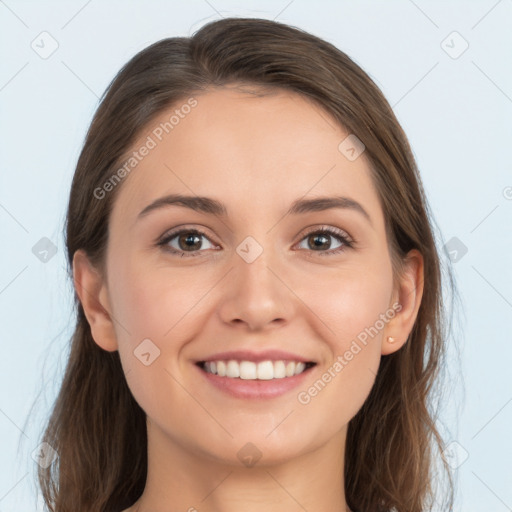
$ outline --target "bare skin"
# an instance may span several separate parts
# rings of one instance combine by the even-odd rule
[[[412,250],[406,262],[406,272],[395,289],[382,209],[364,154],[350,162],[337,148],[348,134],[325,113],[300,95],[284,92],[259,98],[231,86],[195,96],[198,103],[126,177],[111,213],[106,277],[91,267],[83,251],[76,252],[73,264],[75,285],[97,344],[108,352],[118,350],[130,390],[147,415],[148,437],[148,480],[143,495],[127,512],[222,511],[315,512],[348,510],[344,490],[344,455],[347,426],[372,389],[381,357],[401,348],[413,327],[423,292],[423,261],[420,253]],[[299,388],[270,399],[244,399],[233,397],[211,385],[194,362],[217,352],[242,349],[258,352],[274,348],[289,351],[316,362]],[[228,215],[222,218],[175,205],[157,209],[137,220],[138,213],[157,198],[170,194],[211,197],[225,204]],[[284,215],[294,200],[339,195],[358,201],[371,218],[350,207],[290,215]],[[398,304],[402,306],[368,342],[332,377],[332,366],[349,348],[358,335]],[[155,243],[177,226],[202,230],[191,251],[177,235],[166,244],[175,255]],[[150,339],[161,353],[149,366],[144,365],[133,352],[144,339]],[[249,235],[264,251],[249,264],[236,250]],[[251,468],[243,464],[237,454],[248,442],[255,446],[262,457]],[[329,233],[310,236],[325,227],[339,228],[353,240],[353,248]],[[331,379],[314,397],[306,392],[331,367]],[[139,148],[160,121],[168,120],[174,106],[143,132],[133,149]],[[311,400],[298,400],[299,391]]]

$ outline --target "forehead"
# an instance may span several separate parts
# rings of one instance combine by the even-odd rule
[[[176,193],[214,197],[226,204],[229,210],[248,211],[254,201],[258,201],[259,208],[284,210],[295,200],[303,196],[338,195],[349,196],[365,204],[367,210],[373,210],[373,217],[379,216],[377,193],[372,182],[368,163],[364,154],[351,162],[338,147],[350,134],[325,111],[302,95],[286,91],[276,91],[263,95],[254,89],[249,92],[232,87],[224,87],[193,96],[193,102],[186,98],[161,113],[143,129],[128,153],[139,152],[137,163],[124,180],[113,213],[122,212],[123,219],[135,217],[150,201],[167,194]],[[141,158],[142,146],[152,147]]]

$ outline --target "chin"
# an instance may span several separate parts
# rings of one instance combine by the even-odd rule
[[[267,433],[247,431],[238,435],[233,431],[234,438],[222,444],[217,444],[212,451],[212,446],[203,448],[207,457],[216,462],[231,466],[252,468],[257,467],[273,466],[283,464],[300,456],[313,449],[316,443],[308,442],[303,435],[296,440],[288,435],[283,431],[283,435],[270,439],[274,434],[267,437]]]

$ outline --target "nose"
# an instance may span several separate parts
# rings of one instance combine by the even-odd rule
[[[218,314],[223,322],[253,331],[257,331],[280,326],[290,321],[294,310],[294,300],[297,300],[290,289],[286,284],[286,273],[278,262],[278,258],[273,255],[271,249],[265,249],[253,261],[251,257],[246,258],[243,252],[234,254],[233,261],[234,267],[228,275],[222,285],[223,291],[218,310]]]

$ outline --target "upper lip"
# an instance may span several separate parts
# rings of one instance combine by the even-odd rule
[[[260,352],[255,352],[247,350],[225,351],[208,356],[197,361],[198,362],[235,360],[240,361],[247,361],[258,362],[272,360],[270,361],[282,360],[304,362],[304,363],[311,362],[315,362],[314,360],[306,358],[296,354],[276,349],[277,350],[267,350]]]

